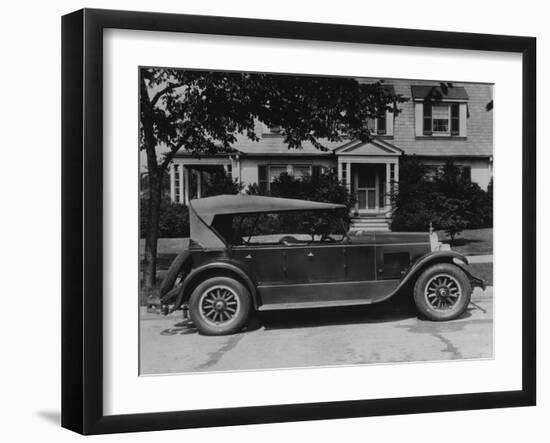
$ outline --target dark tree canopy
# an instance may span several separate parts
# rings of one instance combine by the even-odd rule
[[[308,141],[320,149],[326,149],[321,140],[338,141],[344,138],[367,140],[369,135],[368,121],[389,110],[398,112],[397,104],[405,100],[401,97],[391,93],[379,82],[367,84],[348,78],[221,72],[147,68],[142,70],[142,90],[141,122],[152,122],[154,138],[157,144],[164,143],[172,152],[182,148],[198,153],[210,153],[230,150],[239,132],[254,140],[259,139],[254,131],[254,120],[258,119],[269,126],[281,126],[285,142],[292,149],[300,148],[303,141]],[[144,148],[147,141],[143,130],[140,147]]]

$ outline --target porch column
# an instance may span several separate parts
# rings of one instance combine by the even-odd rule
[[[190,170],[182,165],[182,169],[184,185],[184,192],[183,196],[184,200],[184,204],[187,205],[189,204],[189,176]]]
[[[390,205],[390,190],[391,192],[390,183],[391,167],[391,163],[387,162],[389,163],[386,163],[386,177],[385,184],[386,182],[385,188],[385,192],[386,194],[384,198],[385,205],[385,209],[389,211]]]
[[[341,161],[338,161],[337,167],[338,181],[342,181],[342,165]]]
[[[346,170],[346,184],[349,192],[350,191],[351,193],[351,164],[350,162],[346,162],[345,164]]]
[[[184,192],[185,188],[184,183],[184,174],[185,176],[183,164],[180,164],[178,168],[179,178],[179,199],[178,203],[182,204],[183,202],[184,204]]]
[[[175,168],[173,163],[171,163],[170,166],[170,198],[172,202],[175,202]]]

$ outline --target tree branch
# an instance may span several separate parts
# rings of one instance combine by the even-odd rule
[[[178,88],[184,86],[184,83],[176,83],[171,85],[170,85],[160,91],[156,93],[151,102],[152,107],[154,107],[159,99],[165,94],[173,90]]]
[[[159,171],[164,171],[168,166],[170,162],[171,162],[175,155],[183,144],[182,142],[180,145],[175,146],[171,147],[171,149],[165,156],[165,157],[159,167]]]

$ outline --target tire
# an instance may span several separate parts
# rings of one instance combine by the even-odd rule
[[[418,310],[429,319],[433,321],[444,321],[456,319],[462,315],[466,310],[470,302],[472,288],[469,280],[464,271],[455,265],[447,263],[441,263],[432,266],[422,272],[415,284],[414,289],[414,300]]]
[[[189,250],[185,250],[178,254],[172,262],[164,277],[160,287],[159,294],[161,298],[170,291],[173,287],[178,275],[180,272],[182,267],[190,256],[191,255]]]
[[[201,334],[208,335],[228,335],[239,331],[243,327],[249,315],[251,300],[250,292],[241,282],[229,277],[222,276],[210,278],[200,283],[193,291],[189,300],[189,310],[191,319]]]

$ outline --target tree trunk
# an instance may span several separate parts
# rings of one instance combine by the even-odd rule
[[[157,253],[158,235],[158,230],[160,215],[160,208],[162,188],[162,175],[155,173],[149,173],[149,206],[147,228],[145,242],[145,251],[143,277],[143,289],[152,291],[156,284]]]

